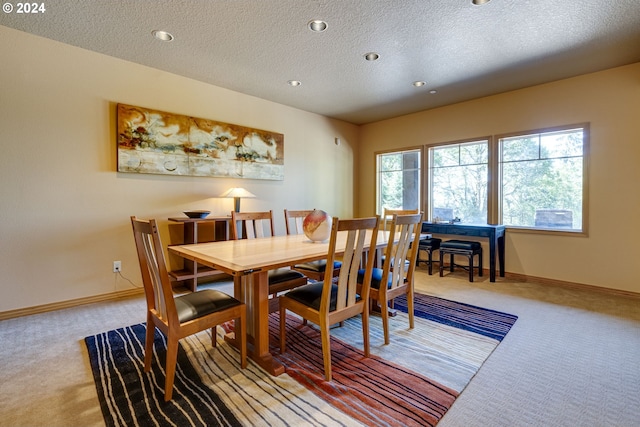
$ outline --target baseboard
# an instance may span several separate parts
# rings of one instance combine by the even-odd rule
[[[579,290],[587,290],[611,295],[615,295],[636,298],[640,299],[640,293],[601,287],[593,285],[582,284],[573,282],[561,281],[561,280],[524,275],[524,274],[513,273],[505,272],[505,279],[522,282],[534,282],[540,284]],[[488,273],[488,270],[484,270]]]
[[[0,321],[3,320],[25,316],[64,309],[87,304],[122,299],[140,295],[144,292],[142,288],[135,288],[104,294],[53,303],[30,307],[19,309],[0,312]]]
[[[0,321],[3,320],[25,316],[69,308],[82,305],[100,302],[129,298],[143,294],[143,288],[136,288],[116,292],[71,300],[18,309],[0,312]],[[607,294],[636,298],[640,299],[640,293],[633,292],[601,287],[590,285],[538,277],[515,273],[505,272],[505,279],[522,282],[533,282],[541,284],[562,287],[572,289],[595,291]],[[489,269],[484,269],[483,274],[489,275]]]

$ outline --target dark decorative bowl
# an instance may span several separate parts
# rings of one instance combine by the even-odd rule
[[[198,210],[194,211],[188,211],[183,213],[188,216],[190,218],[204,218],[210,214],[210,211],[202,210]]]

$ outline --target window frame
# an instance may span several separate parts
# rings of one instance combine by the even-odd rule
[[[502,185],[502,168],[500,162],[501,140],[520,136],[537,135],[548,133],[560,132],[575,129],[582,129],[583,134],[582,149],[582,218],[581,229],[561,229],[539,228],[538,227],[506,225],[510,232],[554,235],[575,236],[588,237],[588,232],[589,216],[588,212],[589,200],[589,167],[590,141],[590,122],[548,127],[524,131],[511,132],[497,135],[494,136],[495,140],[494,154],[495,156],[495,166],[492,170],[490,166],[491,181],[495,184],[493,190],[495,198],[495,215],[493,219],[498,223],[503,224],[502,211],[502,197],[500,189]]]
[[[487,176],[487,223],[489,223],[489,218],[491,210],[490,199],[491,201],[491,166],[492,136],[482,136],[484,137],[470,138],[425,145],[424,150],[425,165],[423,169],[425,171],[424,176],[424,187],[425,193],[422,198],[425,202],[424,211],[426,213],[425,218],[430,221],[434,220],[431,203],[432,203],[432,169],[430,165],[431,159],[431,149],[446,146],[461,145],[477,143],[486,141],[488,152],[487,167],[488,171]]]
[[[374,211],[379,215],[383,215],[384,208],[381,204],[381,190],[380,186],[381,182],[380,177],[381,177],[380,164],[379,160],[381,156],[392,154],[400,154],[410,152],[418,152],[420,157],[418,164],[418,178],[417,183],[418,187],[417,191],[418,203],[418,209],[422,211],[424,192],[423,181],[425,161],[424,156],[424,151],[422,146],[413,147],[380,151],[374,152],[375,196],[375,206]]]

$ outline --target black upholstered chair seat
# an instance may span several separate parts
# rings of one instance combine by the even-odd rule
[[[322,282],[318,282],[302,286],[292,290],[287,293],[287,298],[292,299],[312,308],[319,310],[321,299],[322,291],[324,283]],[[336,309],[337,293],[338,287],[336,284],[332,284],[330,303],[329,311],[333,311]]]
[[[441,242],[440,249],[452,249],[471,250],[475,251],[481,248],[481,243],[476,241],[453,240],[449,240],[442,243]]]
[[[382,281],[383,270],[379,268],[373,268],[372,271],[371,288],[379,289]],[[362,269],[358,271],[358,277],[357,279],[358,283],[362,284],[364,277],[365,271],[366,270]],[[393,276],[389,275],[389,279],[387,285],[387,289],[390,289],[392,286],[392,277]]]
[[[226,309],[241,304],[241,302],[230,296],[222,292],[214,290],[203,290],[186,294],[175,298],[174,300],[179,321],[182,323],[202,317],[206,315]]]
[[[318,282],[302,286],[292,290],[287,293],[287,297],[297,301],[314,309],[319,310],[321,299],[322,291],[324,283],[322,282]],[[332,284],[330,302],[329,307],[329,311],[333,311],[336,309],[337,301],[337,295],[338,287],[336,284]],[[356,296],[356,301],[360,301],[360,295]]]
[[[306,277],[301,273],[286,267],[268,271],[268,275],[269,285],[273,285],[292,280]]]
[[[318,261],[313,261],[305,263],[295,265],[294,268],[298,269],[307,270],[319,273],[325,272],[326,270],[327,264],[326,260],[316,260]],[[341,268],[342,263],[336,260],[333,264],[333,269]]]

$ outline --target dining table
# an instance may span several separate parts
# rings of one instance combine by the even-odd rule
[[[301,233],[300,235],[286,235],[252,239],[236,240],[169,246],[168,251],[184,258],[224,272],[240,280],[235,280],[234,296],[244,302],[247,307],[247,327],[249,356],[260,366],[276,377],[284,372],[284,367],[272,357],[269,348],[269,300],[268,271],[297,264],[323,259],[327,257],[329,248],[329,241],[314,242]],[[379,230],[375,250],[386,247],[389,239],[389,231]],[[337,250],[346,246],[346,232],[338,232],[336,244]],[[226,340],[236,345],[234,335],[228,334]],[[366,236],[365,250],[370,250],[370,236]]]

